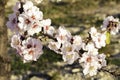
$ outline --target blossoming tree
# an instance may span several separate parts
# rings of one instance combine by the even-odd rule
[[[101,29],[99,32],[95,27],[91,27],[88,33],[89,35],[87,38],[83,39],[82,39],[80,35],[75,35],[73,36],[69,31],[64,28],[66,27],[61,26],[57,29],[56,29],[52,26],[51,25],[51,20],[49,19],[43,19],[43,12],[36,6],[34,6],[32,2],[27,0],[22,1],[22,0],[20,2],[19,0],[13,8],[13,13],[9,15],[9,20],[6,24],[7,26],[14,34],[11,39],[11,47],[15,48],[23,61],[25,63],[32,61],[37,61],[38,58],[44,53],[43,48],[43,47],[47,47],[47,48],[52,50],[56,53],[63,56],[62,57],[63,61],[67,63],[68,64],[72,64],[76,61],[80,62],[79,63],[83,68],[83,74],[92,76],[97,74],[97,71],[101,69],[102,67],[106,66],[107,61],[105,60],[106,56],[104,53],[99,53],[99,49],[100,49],[110,43],[110,35],[114,35],[119,31],[120,27],[120,23],[118,18],[114,18],[113,16],[109,16],[105,19],[104,20],[102,26],[101,24]],[[46,36],[51,39],[46,44],[41,40],[43,36]],[[40,0],[41,1],[38,0],[39,1],[38,3],[42,1]]]

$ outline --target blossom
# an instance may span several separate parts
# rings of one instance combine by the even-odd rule
[[[62,55],[62,57],[65,63],[66,62],[68,64],[73,64],[75,60],[77,60],[79,58],[79,54],[77,52],[73,51],[69,52],[67,52]]]
[[[42,20],[43,19],[43,15],[42,11],[40,11],[38,7],[34,6],[32,7],[30,8],[32,9],[30,9],[25,12],[33,21],[38,20]]]
[[[11,47],[14,47],[12,48],[18,49],[19,46],[20,48],[21,44],[20,35],[13,35],[11,39]]]
[[[103,54],[99,54],[98,56],[98,60],[101,65],[100,69],[102,66],[106,66],[106,59],[105,61],[106,55],[102,53]]]
[[[98,34],[97,38],[94,40],[94,42],[97,48],[105,47],[106,43],[105,40],[106,42],[106,36],[103,32],[103,34]]]
[[[32,9],[33,5],[34,4],[30,1],[26,1],[24,5],[23,6],[24,12],[28,11],[28,10]]]
[[[98,35],[97,29],[95,27],[91,27],[89,32],[90,36],[92,39],[92,40],[96,39],[96,38]]]
[[[101,27],[103,31],[106,30],[110,31],[110,33],[114,35],[119,31],[120,27],[120,23],[118,18],[114,18],[113,16],[108,16],[108,17],[104,19],[103,24]]]
[[[97,64],[99,63],[95,62],[94,63],[88,64],[87,64],[83,67],[83,71],[84,75],[90,74],[88,75],[93,76],[97,74],[98,69]]]
[[[79,61],[81,63],[82,62],[86,63],[90,63],[96,61],[97,59],[98,52],[96,51],[90,51],[88,52],[84,52],[82,55],[82,56]]]
[[[23,47],[22,45],[22,52],[21,52],[23,59],[24,62],[28,62],[34,60],[32,61],[36,61],[40,56],[41,55],[43,54],[42,48],[42,44],[41,44],[40,40],[29,37],[29,39],[28,37],[26,41],[25,39],[22,43]]]
[[[18,22],[18,27],[23,31],[27,31],[32,25],[34,23],[30,17],[26,14],[24,13],[25,14],[21,14],[18,16],[19,24]]]
[[[55,30],[53,26],[45,26],[44,29],[44,33],[48,34],[52,36],[53,36],[53,35],[55,32]]]
[[[17,18],[16,13],[11,14],[9,16],[9,20],[6,24],[9,29],[14,32],[18,33],[19,27],[18,29],[17,22]]]
[[[96,48],[98,48],[105,47],[106,43],[105,40],[106,42],[106,37],[105,33],[98,33],[95,27],[93,27],[89,30],[91,31],[89,32],[93,42],[95,43]]]
[[[53,35],[55,31],[54,27],[50,26],[51,24],[51,19],[45,19],[47,20],[42,20],[40,23],[40,24],[43,28],[43,32],[46,34],[53,36]]]
[[[76,37],[75,35],[72,39],[72,43],[74,44],[72,44],[74,49],[77,49],[75,50],[79,52],[80,48],[81,50],[82,44],[82,38],[81,37],[76,35]]]
[[[56,37],[59,43],[64,43],[66,41],[70,41],[71,37],[72,37],[70,32],[68,31],[63,27],[59,27],[59,29],[58,29],[55,37]]]
[[[39,27],[39,22],[34,22],[29,28],[27,31],[28,31],[28,35],[32,35],[36,33],[39,33],[41,31],[42,27],[40,25]]]
[[[98,52],[92,51],[90,52],[85,52],[82,56],[79,61],[81,63],[83,63],[83,71],[84,75],[90,74],[88,75],[92,76],[97,74],[98,67],[99,68],[101,66],[97,60],[99,58],[95,57],[98,56],[94,54],[98,54]]]
[[[74,51],[74,49],[71,43],[66,41],[62,46],[61,50],[62,50],[63,53]]]
[[[97,52],[98,50],[99,49],[96,49],[93,42],[88,42],[90,43],[85,44],[87,43],[82,43],[82,49],[85,51],[90,51],[88,52],[93,51]],[[95,53],[97,54],[99,53]]]
[[[83,71],[84,75],[90,74],[88,75],[92,76],[97,74],[97,70],[103,67],[103,66],[107,66],[106,65],[105,55],[103,54],[98,54],[98,51],[87,51],[89,52],[84,52],[82,55],[82,56],[79,60],[80,63],[82,63]]]
[[[63,60],[69,64],[71,64],[76,60],[79,58],[79,54],[75,51],[72,44],[68,42],[65,42],[62,47],[61,49],[61,53],[63,57]]]

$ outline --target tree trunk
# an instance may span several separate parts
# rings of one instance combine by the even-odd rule
[[[9,58],[7,54],[7,27],[5,25],[5,7],[7,0],[0,0],[0,80],[9,80],[10,66],[10,62]]]

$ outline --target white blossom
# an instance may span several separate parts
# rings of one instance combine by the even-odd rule
[[[89,30],[91,31],[89,32],[92,39],[95,44],[95,47],[98,48],[105,47],[106,43],[105,40],[106,42],[106,37],[105,33],[98,33],[95,27],[93,27]]]
[[[118,34],[118,32],[120,28],[120,23],[118,18],[114,18],[113,16],[108,16],[108,17],[104,19],[103,24],[101,27],[103,31],[106,30],[110,31],[111,34],[115,35],[117,32]]]
[[[105,55],[103,54],[98,54],[98,52],[96,51],[87,51],[89,52],[84,52],[82,55],[82,56],[79,60],[80,63],[82,63],[82,66],[84,70],[83,71],[84,75],[90,74],[88,75],[92,76],[97,74],[97,70],[103,67],[103,66],[107,66],[106,65]]]
[[[43,54],[42,49],[42,45],[40,41],[40,40],[29,37],[29,39],[28,37],[26,41],[25,39],[22,43],[23,47],[22,48],[22,53],[21,53],[23,56],[23,60],[24,62],[28,62],[34,60],[32,61],[36,61],[40,56],[41,55]]]
[[[25,14],[20,14],[18,18],[19,21],[18,26],[21,30],[26,31],[32,26],[34,22],[32,20],[28,15],[24,13]]]
[[[11,47],[16,48],[16,49],[21,46],[21,44],[20,35],[13,35],[11,39]]]
[[[82,38],[81,37],[76,35],[77,36],[75,36],[71,39],[73,39],[73,44],[72,44],[74,49],[77,49],[75,50],[79,52],[80,48],[81,50],[82,44]]]
[[[98,53],[97,51],[91,51],[87,52],[84,52],[82,55],[82,56],[79,61],[81,63],[82,62],[86,63],[90,63],[96,61],[97,59],[97,57],[95,57],[99,54]]]
[[[90,36],[92,39],[92,40],[96,39],[96,38],[98,35],[97,29],[95,27],[91,27],[90,32],[89,30]]]
[[[32,20],[33,21],[38,20],[42,20],[43,19],[43,15],[42,11],[38,10],[40,9],[35,6],[32,7],[32,8],[25,12]]]
[[[27,29],[29,35],[34,35],[32,34],[39,33],[41,31],[42,27],[40,25],[39,27],[39,22],[35,22],[29,27],[28,31]]]
[[[98,35],[95,40],[93,40],[97,48],[105,47],[106,43],[106,36],[103,32],[103,34],[98,34]]]
[[[95,52],[87,52],[89,53],[85,52],[80,59],[79,62],[83,64],[83,71],[84,75],[90,74],[88,75],[92,76],[97,74],[98,67],[99,69],[101,66],[97,60],[98,60],[97,55],[93,55],[97,53]]]
[[[32,10],[33,4],[31,1],[26,1],[24,5],[23,6],[24,12],[29,11],[31,8]]]
[[[45,19],[47,20],[42,20],[40,23],[40,24],[43,28],[43,32],[46,34],[53,36],[53,35],[55,32],[55,30],[53,26],[51,26],[51,19]]]
[[[75,51],[72,44],[68,42],[65,42],[62,47],[61,49],[61,53],[63,57],[63,60],[69,64],[71,64],[76,60],[80,57],[79,56],[77,52],[75,52]]]
[[[90,64],[88,63],[82,68],[84,68],[83,71],[84,75],[90,74],[88,75],[93,76],[97,74],[98,69],[97,64],[99,63],[95,62]]]
[[[101,65],[100,69],[102,66],[106,66],[106,59],[105,61],[106,55],[102,53],[103,54],[99,54],[98,56],[98,60]]]
[[[68,31],[63,27],[59,27],[59,30],[58,28],[57,33],[55,37],[56,37],[59,43],[64,43],[66,41],[70,41],[71,37],[72,37],[70,32]]]
[[[96,49],[93,42],[88,42],[90,43],[85,44],[87,43],[82,43],[82,49],[85,51],[90,51],[88,52],[92,51],[96,52],[99,50],[97,49]],[[97,53],[97,54],[98,54],[99,53]],[[96,54],[95,53],[95,55],[96,55]]]

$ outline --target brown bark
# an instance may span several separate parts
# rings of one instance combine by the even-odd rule
[[[0,0],[0,80],[9,80],[10,65],[10,63],[7,53],[7,27],[5,25],[5,5],[7,1],[8,0]]]

